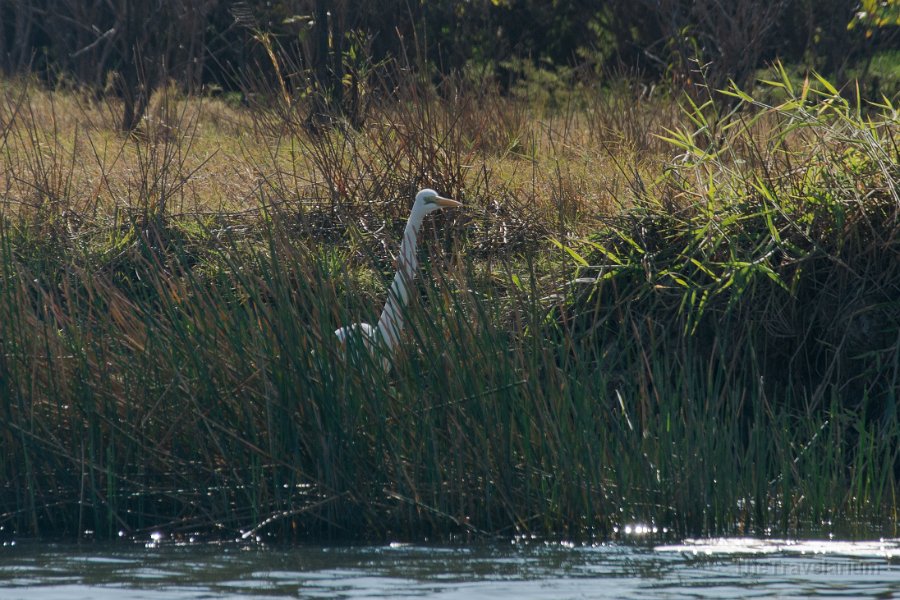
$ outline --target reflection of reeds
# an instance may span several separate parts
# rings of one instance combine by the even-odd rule
[[[371,107],[370,124],[362,131],[337,128],[312,136],[286,117],[273,140],[273,118],[166,94],[138,135],[117,137],[87,100],[8,90],[0,110],[0,172],[3,194],[0,245],[0,526],[22,533],[108,536],[151,528],[231,534],[262,524],[257,535],[369,538],[539,533],[556,536],[610,535],[619,522],[650,519],[684,533],[789,530],[834,524],[883,526],[896,509],[900,330],[896,118],[891,107],[871,107],[864,116],[822,84],[767,107],[746,96],[738,111],[718,116],[715,103],[690,108],[683,119],[666,107],[607,118],[590,107],[620,106],[610,99],[534,123],[525,106],[483,90],[439,94],[418,82],[405,82],[405,91]],[[339,325],[376,318],[412,191],[426,183],[466,202],[466,212],[443,215],[425,230],[423,274],[409,312],[409,332],[390,372],[343,360],[332,333]],[[640,119],[658,119],[668,113],[668,147],[640,134]]]

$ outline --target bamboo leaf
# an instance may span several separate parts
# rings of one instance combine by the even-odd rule
[[[565,251],[578,264],[585,267],[590,266],[588,261],[572,248],[568,246],[563,244],[554,238],[550,238],[550,241],[559,248]]]

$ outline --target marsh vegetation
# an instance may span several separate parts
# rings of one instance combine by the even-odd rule
[[[310,123],[310,99],[286,97],[278,80],[254,96],[186,94],[176,85],[158,88],[138,126],[122,133],[120,100],[81,89],[51,89],[25,75],[5,80],[0,99],[0,531],[17,534],[113,537],[151,530],[233,537],[243,531],[287,539],[509,537],[526,533],[556,537],[610,537],[625,523],[651,523],[679,534],[863,532],[896,535],[900,465],[900,219],[898,107],[886,96],[866,99],[811,72],[799,77],[777,65],[751,87],[701,85],[688,94],[624,75],[611,80],[535,70],[506,91],[490,73],[437,76],[389,65],[367,82],[365,120]],[[332,332],[344,324],[378,319],[413,194],[426,185],[466,205],[426,223],[419,251],[424,267],[407,314],[408,331],[389,371],[345,359]]]

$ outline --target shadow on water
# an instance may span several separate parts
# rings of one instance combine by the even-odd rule
[[[722,538],[687,540],[679,544],[621,543],[586,545],[518,539],[508,543],[458,547],[393,544],[378,546],[303,546],[281,547],[234,544],[171,543],[152,539],[144,544],[87,544],[7,543],[0,550],[0,597],[11,600],[100,599],[124,597],[155,600],[206,598],[357,598],[361,597],[490,598],[498,597],[537,598],[642,598],[811,597],[893,597],[900,592],[900,540],[859,541]]]

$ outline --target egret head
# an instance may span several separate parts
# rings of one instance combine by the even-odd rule
[[[422,211],[423,214],[428,214],[438,209],[450,207],[459,207],[463,205],[460,202],[447,198],[442,197],[433,189],[426,188],[419,191],[416,195],[413,211]]]

